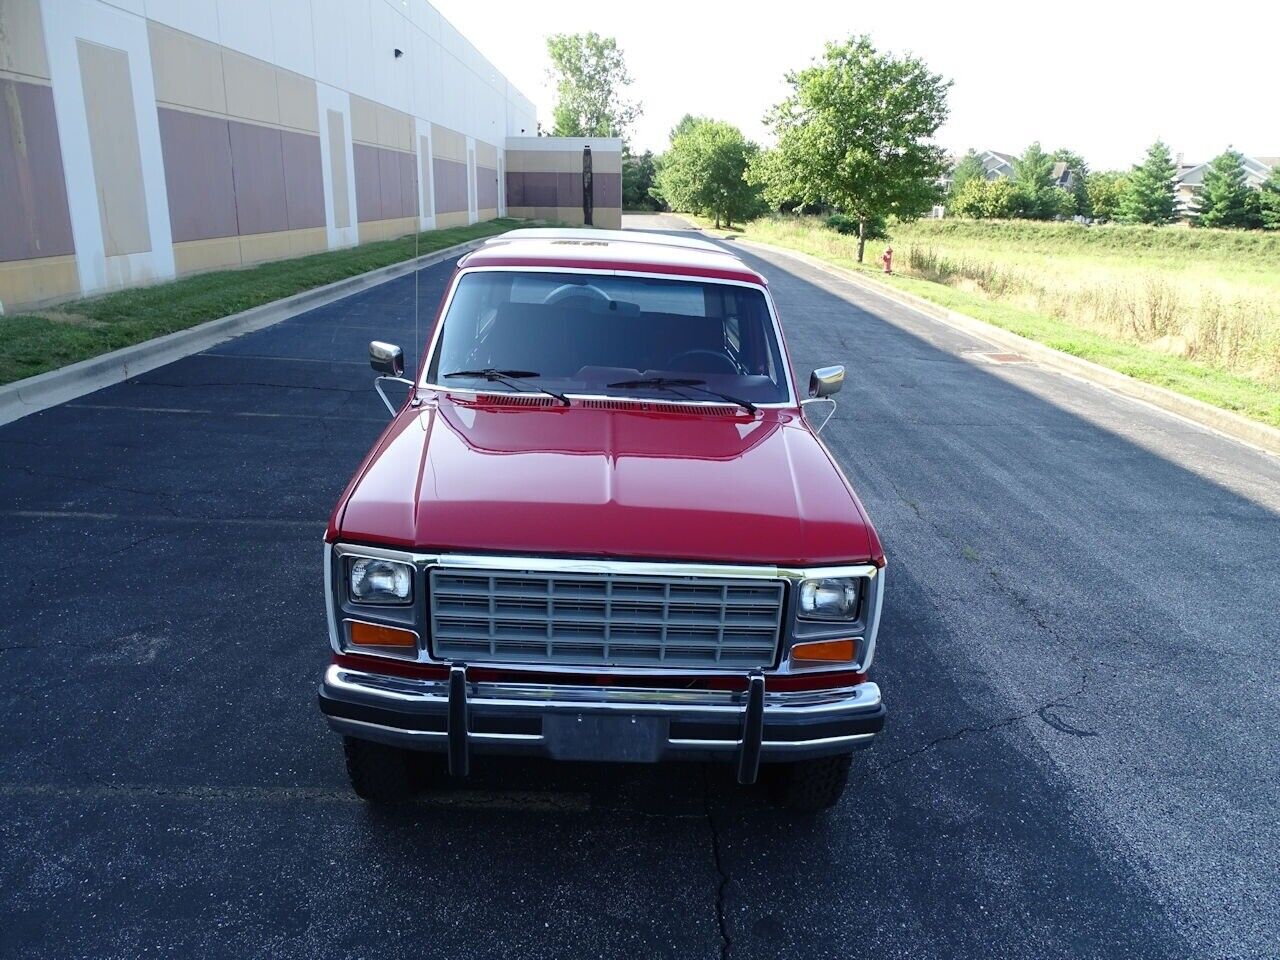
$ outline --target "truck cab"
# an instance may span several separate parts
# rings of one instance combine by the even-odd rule
[[[332,661],[320,687],[320,708],[342,740],[353,789],[371,802],[398,802],[412,793],[414,753],[428,752],[455,777],[465,776],[477,754],[524,754],[569,761],[724,761],[745,785],[767,777],[781,802],[797,810],[823,809],[840,799],[855,749],[868,747],[885,722],[880,688],[869,679],[883,600],[886,558],[870,519],[809,418],[842,384],[842,367],[814,370],[803,396],[795,385],[778,316],[765,279],[728,251],[701,240],[621,231],[530,229],[501,234],[459,261],[406,398],[341,495],[326,533],[324,573]],[[403,353],[393,344],[374,342],[369,357],[382,379],[403,377]]]

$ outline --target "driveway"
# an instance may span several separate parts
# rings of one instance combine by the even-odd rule
[[[406,812],[375,814],[349,795],[337,745],[314,708],[315,686],[327,660],[319,544],[331,504],[386,421],[363,356],[369,338],[413,344],[414,278],[406,277],[0,429],[0,589],[9,600],[0,658],[0,956],[403,957],[924,957],[1273,956],[1280,952],[1275,659],[1280,551],[1280,469],[1276,461],[1173,418],[1029,364],[997,365],[977,356],[987,345],[794,261],[742,253],[771,279],[797,369],[844,361],[851,372],[826,438],[878,523],[892,566],[876,671],[892,713],[883,738],[859,759],[846,800],[825,819],[790,819],[716,766],[639,767],[488,760],[465,787],[432,792]],[[420,272],[418,299],[425,324],[448,278],[448,263]]]

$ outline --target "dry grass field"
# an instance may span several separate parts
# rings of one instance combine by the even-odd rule
[[[1280,426],[1280,235],[1255,232],[1111,225],[1090,227],[1072,223],[930,220],[890,226],[897,285],[932,300],[1137,377]],[[754,221],[741,230],[747,238],[789,247],[852,267],[857,238],[837,233],[815,217],[775,216]],[[886,241],[868,242],[866,270],[877,269]]]

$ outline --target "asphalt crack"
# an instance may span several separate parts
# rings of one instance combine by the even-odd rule
[[[964,726],[929,741],[923,745],[883,764],[878,769],[882,771],[912,760],[945,744],[973,735],[986,735],[1028,720],[1032,717],[1037,717],[1053,728],[1077,736],[1097,736],[1096,731],[1084,731],[1070,726],[1052,715],[1049,711],[1070,705],[1072,701],[1084,695],[1089,685],[1090,675],[1086,669],[1075,688],[1048,701],[1031,708],[986,724],[973,726]]]
[[[720,960],[726,960],[730,957],[732,942],[728,932],[725,914],[725,903],[730,877],[724,867],[719,832],[716,826],[712,810],[710,781],[707,768],[704,764],[703,769],[705,815],[711,838],[714,867],[719,878],[716,893],[715,908],[717,927],[720,940]]]
[[[62,480],[116,493],[133,495],[154,500],[157,508],[174,517],[179,517],[178,511],[161,500],[172,500],[175,495],[159,491],[138,489],[120,486],[100,479],[37,470],[22,464],[13,464],[9,467],[34,478],[45,479]],[[190,491],[199,494],[212,493],[217,491]]]

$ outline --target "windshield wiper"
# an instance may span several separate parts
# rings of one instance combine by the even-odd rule
[[[607,384],[608,388],[630,389],[648,387],[667,389],[678,394],[680,388],[691,389],[740,406],[752,415],[758,410],[752,402],[718,391],[705,387],[706,381],[701,379],[661,377],[651,377],[615,382]]]
[[[551,396],[559,400],[566,407],[571,406],[571,402],[565,395],[534,384],[525,384],[526,380],[539,377],[540,373],[534,371],[518,370],[502,370],[489,368],[482,370],[468,370],[454,371],[443,375],[444,378],[458,378],[463,377],[484,379],[491,382],[499,382],[517,389],[523,390],[528,386],[532,386],[535,391]]]

